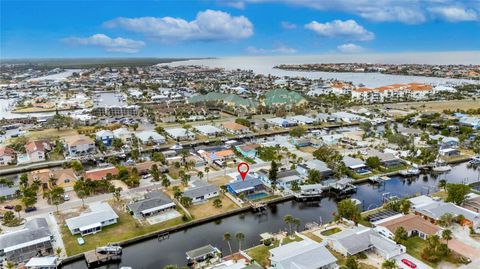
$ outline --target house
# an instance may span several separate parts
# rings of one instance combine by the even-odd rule
[[[5,200],[9,200],[17,198],[17,194],[19,190],[19,186],[11,186],[11,187],[6,185],[0,184],[0,198]]]
[[[235,153],[233,150],[229,149],[221,149],[217,150],[208,151],[204,150],[199,150],[198,152],[201,157],[206,161],[209,163],[217,162],[222,163],[228,160],[233,159],[236,157]]]
[[[423,205],[417,206],[414,208],[415,214],[422,216],[427,220],[433,223],[437,223],[437,222],[444,214],[449,213],[455,217],[460,215],[464,216],[465,220],[461,225],[466,225],[471,226],[475,228],[480,222],[480,214],[476,212],[470,210],[456,205],[452,203],[448,203],[441,201],[433,201],[430,203],[426,203]]]
[[[381,164],[385,167],[393,167],[401,165],[405,162],[404,161],[396,156],[392,153],[384,153],[374,149],[369,149],[366,154],[365,158],[372,157],[378,157],[380,160]]]
[[[316,170],[320,172],[323,178],[327,178],[333,174],[333,171],[329,168],[328,168],[327,164],[319,160],[311,160],[301,164],[297,165],[296,169],[301,175],[305,177],[309,175],[309,170]]]
[[[299,125],[313,125],[316,121],[316,120],[310,117],[309,117],[302,115],[297,115],[295,116],[289,117],[288,119],[295,122]]]
[[[124,144],[130,144],[132,141],[132,134],[134,133],[125,128],[114,129],[113,134],[114,138],[120,139]]]
[[[292,138],[290,143],[297,147],[307,147],[312,145],[312,141],[311,143],[310,139],[304,138]]]
[[[374,251],[385,259],[390,259],[406,252],[406,248],[403,246],[398,244],[377,232],[374,229],[362,226],[354,226],[326,238],[329,246],[336,251],[345,256],[352,256],[367,251]]]
[[[451,148],[444,148],[439,150],[439,154],[440,156],[449,157],[459,156],[460,155],[460,151],[459,149]]]
[[[269,250],[270,256],[271,268],[282,269],[290,269],[294,268],[309,269],[334,269],[338,267],[336,263],[337,259],[327,249],[324,244],[320,244],[310,240],[303,240],[298,242],[292,242]]]
[[[51,147],[49,142],[43,141],[31,141],[25,145],[26,153],[28,157],[30,162],[38,162],[45,161],[46,159],[46,152],[51,150]]]
[[[95,138],[96,136],[96,141],[102,142],[105,146],[109,147],[113,145],[112,144],[114,136],[113,132],[108,130],[101,130],[97,132],[96,131]]]
[[[466,116],[465,117],[461,117],[459,120],[459,124],[466,126],[468,126],[474,129],[480,129],[480,118],[476,117],[472,117]]]
[[[90,138],[84,135],[75,135],[73,136],[68,136],[64,138],[65,146],[67,151],[70,156],[78,156],[95,153],[95,142]]]
[[[239,124],[235,122],[230,122],[226,123],[223,123],[222,126],[224,130],[230,133],[237,135],[245,134],[250,133],[250,131],[249,127]]]
[[[182,128],[167,128],[169,129],[165,129],[165,132],[173,139],[177,141],[192,140],[196,139],[195,138],[195,134],[192,132],[186,129]]]
[[[360,159],[356,158],[353,158],[348,156],[344,156],[343,159],[345,166],[354,172],[358,174],[367,174],[372,172],[367,168],[367,167],[364,161]]]
[[[241,194],[250,195],[255,193],[264,191],[265,190],[265,186],[261,180],[256,176],[252,176],[250,173],[245,179],[244,181],[238,180],[227,184],[227,191],[232,194],[237,195],[237,196]]]
[[[79,234],[83,236],[90,234],[94,234],[102,230],[103,227],[118,223],[117,222],[118,216],[108,203],[96,203],[94,204],[90,204],[90,211],[82,214],[76,217],[73,217],[65,220],[65,222],[72,235]]]
[[[162,163],[158,162],[151,161],[148,161],[144,162],[135,164],[135,168],[137,169],[139,175],[144,175],[149,173],[153,165],[157,165],[157,167],[161,173],[168,171],[167,170],[167,169]]]
[[[433,140],[437,141],[438,145],[442,148],[455,148],[459,146],[460,142],[458,138],[456,137],[450,137],[439,135],[430,135],[430,139]]]
[[[257,155],[257,149],[261,146],[257,144],[243,144],[245,145],[241,145],[235,146],[235,148],[242,156],[247,158],[254,159]]]
[[[337,120],[335,121],[341,121],[349,123],[352,122],[359,121],[363,119],[363,117],[351,113],[340,111],[342,112],[336,112],[331,114],[332,119],[333,118]]]
[[[302,178],[297,170],[289,170],[285,171],[279,171],[277,174],[277,186],[284,189],[290,189],[292,184],[295,182],[299,184],[302,180]],[[265,169],[262,169],[258,171],[258,175],[261,180],[268,186],[272,185],[269,179],[269,171]]]
[[[53,235],[48,228],[48,224],[45,218],[36,218],[26,222],[25,228],[0,235],[0,256],[4,256],[9,261],[16,263],[26,262],[33,257],[40,256],[46,256],[54,254],[52,245]]]
[[[215,137],[223,133],[224,132],[220,129],[212,125],[199,125],[201,126],[196,126],[193,128],[201,134],[205,136],[211,137]]]
[[[184,190],[183,195],[187,197],[191,198],[193,203],[200,203],[212,198],[220,196],[219,195],[219,189],[217,186],[207,183],[204,182],[200,180],[196,180],[198,181],[193,182],[194,186],[186,189]]]
[[[393,239],[398,228],[403,227],[407,233],[408,236],[418,236],[425,240],[428,236],[433,235],[441,235],[442,229],[436,225],[435,225],[418,215],[410,214],[408,215],[397,215],[390,218],[387,218],[374,223],[375,229],[381,234],[389,238]]]
[[[137,218],[144,218],[159,214],[166,211],[170,210],[175,209],[176,205],[171,199],[161,192],[156,191],[152,192],[146,193],[143,199],[133,202],[127,205],[127,209],[131,214]]]
[[[10,147],[4,146],[5,145],[0,145],[0,166],[3,166],[13,164],[16,162],[16,155],[14,150]]]
[[[265,120],[269,123],[275,126],[286,128],[291,127],[297,126],[298,125],[295,121],[288,119],[281,118],[277,117],[278,118],[272,118]]]
[[[154,131],[140,131],[142,132],[138,132],[135,134],[136,136],[140,141],[142,143],[145,145],[163,144],[167,141],[165,141],[165,137],[161,135]]]
[[[49,190],[55,186],[59,186],[63,188],[67,191],[73,190],[73,187],[78,178],[73,170],[69,168],[67,169],[41,169],[32,171],[27,174],[29,185],[36,181],[40,182],[40,186],[42,191]]]
[[[84,177],[85,179],[89,179],[93,181],[97,181],[99,180],[106,179],[109,174],[112,176],[116,176],[118,173],[119,172],[117,168],[115,167],[108,167],[104,168],[101,168],[89,170],[84,173]]]

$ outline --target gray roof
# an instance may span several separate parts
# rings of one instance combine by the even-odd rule
[[[164,194],[160,192],[150,192],[145,195],[145,199],[127,205],[128,209],[133,212],[136,213],[142,212],[142,211],[168,204],[173,203],[171,199],[169,198]]]
[[[343,157],[343,161],[346,166],[353,169],[356,168],[360,167],[365,166],[365,164],[361,159],[353,158],[348,156],[344,156],[346,157]]]
[[[43,218],[38,218],[27,222],[24,229],[12,232],[6,233],[0,236],[0,249],[3,250],[10,247],[16,246],[20,244],[26,243],[46,237],[50,237],[52,234],[48,228],[48,225],[46,225],[46,220]]]
[[[199,184],[201,185],[197,186],[184,190],[184,196],[194,199],[198,197],[204,196],[208,194],[209,194],[220,191],[218,190],[220,189],[216,186],[211,184],[207,184],[203,185]]]
[[[356,254],[374,247],[385,252],[391,252],[401,247],[396,243],[382,236],[370,228],[359,226],[352,228],[330,236],[329,237],[330,240],[334,240],[340,243],[347,251],[351,256]]]
[[[209,254],[216,253],[218,250],[211,245],[207,245],[196,249],[191,250],[186,252],[186,255],[189,257],[187,258],[194,259],[199,258]]]
[[[94,204],[90,205],[91,212],[84,213],[76,217],[70,218],[65,221],[69,229],[72,231],[79,228],[97,223],[99,223],[113,219],[117,219],[119,217],[112,208],[106,203],[102,203],[98,204]]]
[[[438,219],[445,214],[449,213],[455,216],[462,215],[467,219],[475,222],[479,222],[480,220],[479,214],[472,211],[456,205],[452,203],[438,202],[433,202],[416,208],[416,212],[417,211],[421,213],[434,219]]]
[[[271,260],[282,265],[283,268],[309,269],[314,268],[320,268],[323,266],[334,263],[338,260],[327,250],[323,244],[319,244],[308,240],[304,240],[299,242],[294,242],[269,250],[272,255]]]
[[[4,186],[0,187],[0,197],[6,196],[10,196],[15,195],[16,191],[20,189],[19,188],[18,186],[6,187],[8,186]]]
[[[298,165],[306,169],[312,169],[316,170],[320,172],[328,172],[332,171],[327,165],[325,162],[318,160],[310,160],[303,164]]]
[[[249,188],[253,188],[260,185],[263,185],[262,181],[260,179],[256,178],[254,178],[247,180],[247,179],[244,181],[238,181],[231,183],[228,184],[229,187],[236,191],[239,190],[241,190]]]

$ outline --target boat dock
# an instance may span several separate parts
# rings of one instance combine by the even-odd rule
[[[114,251],[109,250],[112,247],[103,247],[101,248],[97,248],[94,250],[89,251],[84,253],[85,260],[88,268],[93,268],[104,265],[104,264],[112,262],[118,262],[121,260],[122,252],[120,247],[115,247]]]

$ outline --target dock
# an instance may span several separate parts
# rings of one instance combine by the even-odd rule
[[[90,250],[92,251],[85,252],[84,255],[87,265],[88,268],[94,268],[103,265],[107,263],[115,262],[119,262],[121,259],[121,253],[100,253],[96,251],[98,250]]]

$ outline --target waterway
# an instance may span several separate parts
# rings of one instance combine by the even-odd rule
[[[223,235],[226,231],[232,234],[232,247],[234,251],[238,249],[238,243],[235,238],[235,233],[242,232],[245,236],[245,240],[242,244],[243,249],[257,245],[260,239],[259,234],[266,232],[276,232],[287,228],[283,220],[284,215],[289,214],[302,220],[302,227],[309,222],[327,222],[331,220],[336,209],[336,198],[323,198],[320,202],[312,203],[304,203],[293,201],[289,201],[269,206],[266,215],[260,216],[249,212],[224,218],[220,221],[215,221],[170,234],[168,239],[160,241],[155,238],[138,243],[124,248],[121,265],[110,265],[101,268],[118,268],[122,266],[130,266],[136,269],[151,268],[162,268],[169,264],[185,265],[186,261],[185,252],[189,250],[209,244],[213,245],[221,249],[224,253],[229,254],[227,242],[223,241]],[[371,209],[381,205],[385,193],[402,197],[406,197],[418,194],[426,194],[438,191],[438,181],[444,179],[452,183],[472,183],[480,180],[480,170],[472,168],[465,162],[454,166],[450,172],[438,176],[422,175],[409,180],[396,176],[380,185],[374,185],[367,183],[359,185],[356,193],[350,197],[361,200],[365,209]],[[87,268],[83,260],[65,266],[62,268],[75,269],[82,269]],[[88,240],[88,236],[84,239]]]

